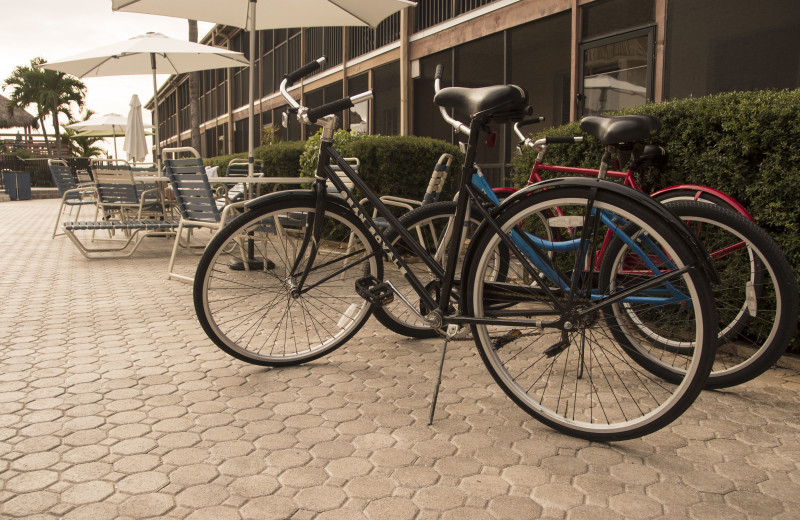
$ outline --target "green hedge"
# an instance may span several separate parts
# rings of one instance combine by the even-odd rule
[[[443,153],[451,153],[454,158],[442,197],[453,197],[458,173],[461,166],[461,155],[457,146],[436,139],[410,136],[389,136],[354,134],[338,129],[334,137],[335,148],[345,157],[357,157],[360,161],[360,176],[380,195],[390,195],[421,200],[426,189],[436,162]],[[304,142],[284,142],[256,148],[254,157],[264,161],[266,176],[302,176],[313,177],[316,166],[320,132]],[[206,166],[219,166],[222,176],[228,164],[233,158],[247,158],[245,153],[203,159]]]
[[[264,162],[265,175],[272,177],[294,177],[299,176],[299,170],[300,158],[304,150],[304,142],[281,142],[275,144],[257,147],[254,151],[255,158]],[[231,154],[204,159],[205,166],[220,166],[220,174],[223,176],[229,162],[235,158],[247,158],[247,153]]]
[[[649,141],[667,149],[668,160],[664,171],[649,170],[640,181],[644,189],[651,192],[664,187],[684,183],[706,185],[719,189],[741,202],[753,216],[756,222],[772,236],[787,256],[796,273],[800,275],[800,213],[797,200],[800,195],[800,90],[783,90],[728,93],[652,104],[623,111],[615,114],[648,114],[660,117],[663,129]],[[545,163],[597,168],[603,147],[594,138],[588,137],[582,145],[549,145]],[[515,157],[516,184],[522,186],[527,178],[535,158],[535,152],[528,150]],[[582,135],[577,122],[532,134],[534,140],[546,136]],[[796,337],[792,345],[793,352],[800,352],[800,338]]]
[[[411,136],[391,136],[352,134],[339,129],[334,136],[334,147],[344,157],[356,157],[361,161],[359,174],[378,195],[391,195],[419,200],[423,197],[435,165],[442,153],[451,153],[454,157],[442,197],[453,197],[461,160],[461,156],[457,146],[436,139]],[[319,132],[306,142],[305,151],[301,159],[301,176],[313,176],[316,168],[320,135]]]

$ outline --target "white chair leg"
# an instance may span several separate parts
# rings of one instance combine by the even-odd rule
[[[183,282],[192,283],[194,278],[178,274],[173,272],[179,246],[184,226],[183,222],[180,223],[176,232],[175,239],[168,268],[168,279],[175,279]],[[186,231],[191,232],[191,227]]]
[[[64,207],[64,200],[62,197],[62,200],[57,217],[57,220],[54,228],[53,233],[51,238],[55,238],[57,235],[58,226],[60,222],[61,217],[63,213]]]

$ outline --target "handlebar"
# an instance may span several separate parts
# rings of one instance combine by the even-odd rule
[[[287,82],[287,87],[292,85],[298,80],[314,72],[322,67],[327,59],[324,55],[316,60],[311,62],[292,72],[286,75],[285,79]]]
[[[519,122],[514,125],[514,131],[520,139],[520,146],[528,147],[541,150],[544,145],[551,144],[571,144],[583,142],[583,136],[547,137],[534,141],[524,135],[520,128],[525,125],[537,123],[544,121],[544,117],[540,117],[524,120]]]
[[[540,123],[545,121],[545,117],[541,116],[537,117],[523,120],[515,124],[517,125],[514,126],[520,126],[518,127],[526,126],[531,124],[535,124]]]
[[[297,117],[300,122],[306,124],[314,124],[319,120],[346,109],[352,108],[355,104],[372,98],[373,94],[371,90],[362,93],[337,100],[314,108],[310,108],[302,106],[288,93],[287,88],[300,79],[320,69],[327,59],[323,56],[286,75],[282,81],[280,87],[280,93],[291,107],[290,111],[297,113]]]

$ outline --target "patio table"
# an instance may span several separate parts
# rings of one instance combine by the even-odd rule
[[[257,195],[258,186],[273,184],[273,191],[275,186],[283,184],[294,184],[299,185],[313,182],[314,179],[309,177],[252,177],[248,176],[240,177],[216,177],[209,180],[212,185],[219,184],[244,183],[247,187],[246,199],[253,198],[254,188]]]

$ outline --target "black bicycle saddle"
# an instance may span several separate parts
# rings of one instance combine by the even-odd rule
[[[580,121],[580,129],[597,138],[603,145],[625,143],[630,143],[642,141],[656,134],[661,128],[661,123],[659,119],[653,116],[643,115],[628,115],[624,116],[587,116]]]
[[[498,120],[519,119],[523,118],[528,110],[528,94],[524,89],[515,85],[500,85],[496,86],[474,88],[454,87],[442,88],[434,97],[434,103],[438,106],[446,108],[453,108],[469,114],[471,119],[491,119]]]

